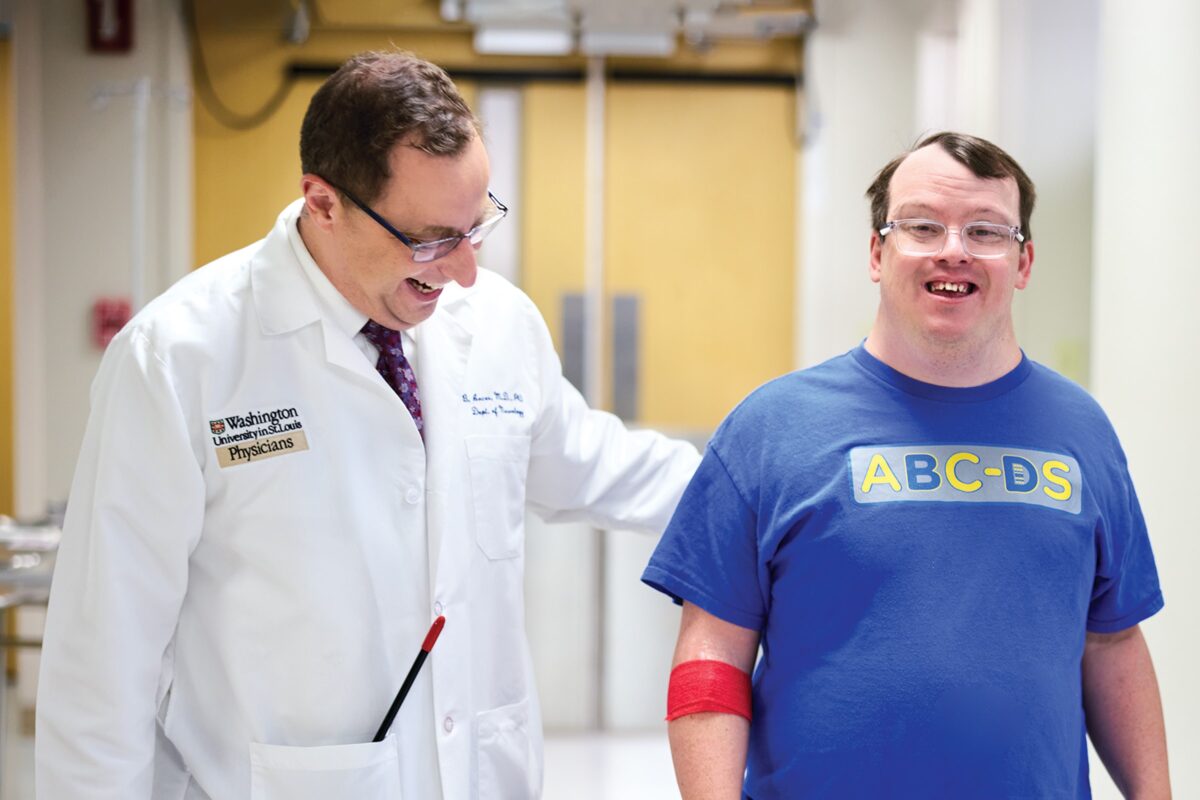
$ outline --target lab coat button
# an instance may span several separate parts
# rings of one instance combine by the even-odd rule
[[[442,615],[444,606],[439,602],[435,602],[433,608],[435,615]]]
[[[443,727],[446,733],[452,733],[454,726],[454,722],[451,717],[447,716],[443,722]]]
[[[419,490],[415,488],[409,488],[405,495],[405,501],[409,504],[416,504],[420,500],[421,494]]]

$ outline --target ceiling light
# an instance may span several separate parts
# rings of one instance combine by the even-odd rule
[[[474,48],[479,54],[557,56],[570,54],[574,47],[574,38],[570,30],[558,28],[513,28],[489,26],[477,28],[474,35]]]

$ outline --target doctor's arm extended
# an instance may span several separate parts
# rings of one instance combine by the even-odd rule
[[[759,632],[724,621],[691,603],[685,602],[674,657],[668,704],[668,733],[677,780],[683,800],[735,800],[741,797],[745,770],[750,726],[749,674],[753,667],[759,641]],[[722,708],[727,710],[694,710],[702,708]]]
[[[1113,633],[1087,633],[1082,665],[1083,696],[1088,732],[1097,751],[1117,786],[1125,797],[1140,800],[1157,800],[1171,797],[1162,706],[1152,660],[1139,625]]]
[[[659,533],[665,528],[685,488],[701,459],[693,444],[669,438],[653,430],[629,430],[619,418],[610,413],[588,407],[583,397],[565,378],[544,322],[530,302],[528,315],[537,354],[536,370],[542,410],[532,432],[530,462],[526,487],[528,505],[549,522],[587,520],[598,527]]]
[[[111,343],[92,388],[92,407],[72,487],[49,603],[38,689],[35,751],[37,796],[41,800],[149,800],[153,791],[157,712],[167,685],[162,674],[188,579],[188,556],[199,535],[205,500],[204,486],[175,390],[164,364],[140,329],[127,329]]]

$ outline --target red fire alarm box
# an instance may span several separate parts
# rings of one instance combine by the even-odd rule
[[[90,51],[101,53],[122,53],[131,51],[133,40],[133,0],[85,0],[87,7],[88,47]]]
[[[100,298],[93,303],[92,314],[91,336],[94,346],[103,350],[131,317],[131,306],[129,300],[124,298]]]

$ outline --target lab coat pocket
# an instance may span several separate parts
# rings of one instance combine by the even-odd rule
[[[250,746],[251,772],[251,800],[399,800],[401,790],[398,751],[394,736],[389,736],[382,742],[310,747],[272,745],[252,742]]]
[[[478,800],[524,800],[535,797],[537,793],[532,783],[535,771],[533,763],[529,731],[529,704],[526,700],[480,713],[477,718],[478,743]]]
[[[522,549],[525,496],[525,487],[530,455],[530,440],[525,436],[473,435],[465,438],[468,456],[477,543],[489,559],[495,560],[512,558],[519,555]]]

